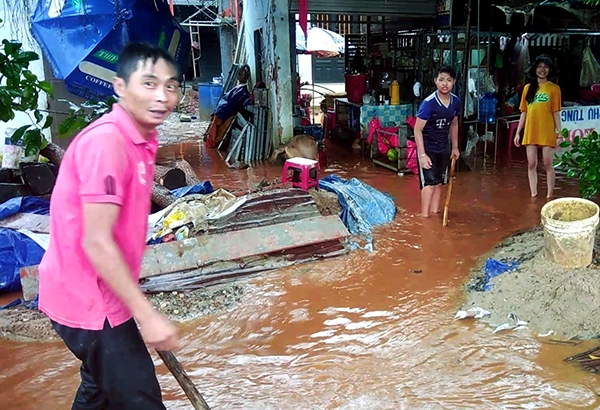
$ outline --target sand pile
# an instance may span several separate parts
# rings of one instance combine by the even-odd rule
[[[491,254],[484,258],[467,285],[466,301],[460,310],[465,310],[471,307],[480,307],[491,312],[491,316],[483,319],[494,326],[507,322],[508,315],[512,313],[520,320],[528,322],[527,327],[538,333],[546,335],[551,331],[553,339],[587,339],[600,337],[600,275],[598,234],[593,265],[584,269],[567,269],[546,260],[543,254],[543,234],[541,228],[530,232],[519,233],[505,240]],[[490,281],[492,288],[487,291],[483,290],[485,283],[485,262],[488,257],[504,262],[517,261],[519,264],[516,270],[501,274]]]

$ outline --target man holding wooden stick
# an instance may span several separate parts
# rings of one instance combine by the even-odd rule
[[[55,329],[70,350],[81,362],[81,382],[71,409],[165,410],[153,362],[145,345],[164,352],[178,348],[177,330],[167,318],[155,310],[139,288],[138,283],[145,246],[155,158],[158,147],[156,127],[168,117],[178,103],[179,87],[177,63],[164,49],[142,43],[131,43],[126,46],[119,57],[113,85],[119,101],[110,112],[87,127],[75,138],[66,151],[51,199],[50,245],[40,265],[39,306],[50,318]]]
[[[442,185],[448,182],[448,162],[450,157],[458,159],[460,155],[458,147],[458,118],[461,106],[459,98],[451,92],[456,78],[455,70],[449,66],[444,66],[438,70],[434,81],[437,89],[421,103],[417,116],[417,120],[414,129],[415,141],[417,145],[421,194],[421,217],[428,217],[433,213],[439,213]],[[449,135],[452,143],[452,151],[449,150]]]

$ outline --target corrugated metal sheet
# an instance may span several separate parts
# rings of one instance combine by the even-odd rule
[[[398,16],[403,15],[412,15],[431,16],[435,15],[436,9],[436,4],[435,0],[312,0],[308,2],[308,9],[309,13],[338,14],[348,14],[389,16],[394,15]],[[298,0],[290,0],[290,11],[294,13],[298,12]]]

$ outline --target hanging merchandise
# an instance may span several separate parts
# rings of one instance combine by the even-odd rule
[[[529,48],[529,41],[527,35],[522,35],[519,40],[520,48],[517,61],[518,61],[518,73],[517,71],[518,79],[518,84],[525,83],[526,77],[526,72],[527,68],[531,65],[530,61]]]
[[[417,81],[413,86],[413,93],[415,97],[420,97],[421,93],[421,87],[422,87],[421,83]]]
[[[580,77],[580,86],[584,88],[588,88],[594,84],[600,83],[600,66],[595,58],[589,45],[586,45],[583,51],[582,60],[582,67]]]
[[[480,123],[485,123],[490,124],[495,122],[496,120],[497,100],[494,94],[495,93],[487,92],[479,99],[478,119]]]
[[[299,0],[299,25],[301,29],[305,36],[307,36],[308,16],[308,0]]]

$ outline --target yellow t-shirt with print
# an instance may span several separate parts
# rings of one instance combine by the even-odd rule
[[[553,114],[561,109],[561,94],[560,87],[549,81],[540,85],[532,103],[527,103],[526,96],[530,86],[528,83],[524,88],[520,105],[520,110],[527,113],[523,138],[522,145],[535,145],[556,147],[557,143],[557,139]]]

